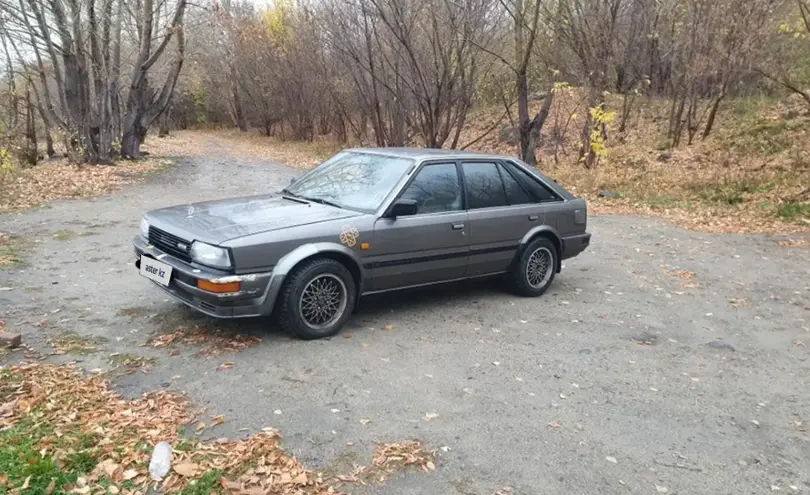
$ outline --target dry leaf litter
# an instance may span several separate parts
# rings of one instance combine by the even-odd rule
[[[151,447],[164,440],[175,446],[181,441],[180,430],[195,421],[183,396],[167,391],[150,392],[137,399],[128,400],[109,390],[102,374],[84,376],[72,365],[26,364],[4,369],[13,378],[0,388],[0,430],[11,427],[23,419],[51,425],[54,435],[41,438],[39,447],[59,464],[73,449],[59,441],[68,433],[80,433],[96,437],[95,453],[100,461],[91,472],[79,478],[75,486],[60,487],[63,491],[82,494],[120,493],[125,495],[143,494],[154,482],[149,478],[148,469]],[[321,474],[308,470],[280,447],[280,433],[269,427],[261,432],[237,441],[225,439],[193,443],[191,447],[173,451],[171,471],[161,481],[160,487],[167,493],[179,491],[197,477],[213,470],[221,472],[220,484],[228,492],[251,494],[290,495],[333,494],[343,482],[363,481],[356,473],[369,473],[375,481],[385,481],[387,473],[412,466],[426,472],[435,470],[434,455],[424,450],[418,441],[401,444],[377,444],[370,468],[357,467],[354,474],[343,475],[327,480]],[[223,417],[215,416],[214,423],[225,421]],[[125,488],[124,481],[137,489]]]

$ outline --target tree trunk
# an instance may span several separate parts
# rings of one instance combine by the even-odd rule
[[[122,157],[129,159],[139,158],[141,154],[140,149],[141,142],[140,137],[141,133],[139,129],[141,121],[134,116],[131,117],[128,115],[124,122],[121,149],[121,153]]]
[[[725,98],[726,92],[724,88],[718,96],[713,103],[707,119],[706,125],[702,134],[702,139],[705,140],[710,134],[712,130],[721,101]]]
[[[44,131],[46,142],[46,150],[48,158],[54,157],[55,153],[53,138],[51,132],[51,127],[50,122],[43,104],[42,103],[42,99],[37,92],[37,105],[40,116],[43,122]],[[36,90],[36,87],[33,88]]]
[[[170,135],[169,122],[169,111],[167,110],[159,119],[159,129],[158,138],[162,138],[166,137]]]
[[[591,113],[591,109],[598,107],[600,100],[600,92],[592,87],[589,91],[589,96],[587,101],[586,118],[581,133],[580,140],[582,144],[579,153],[579,160],[583,162],[585,167],[589,169],[594,167],[598,158],[595,151],[592,146],[591,139],[591,135],[594,130],[594,122]]]
[[[126,113],[123,121],[122,156],[129,159],[138,158],[141,154],[140,147],[150,126],[165,110],[170,102],[184,58],[185,42],[183,24],[186,0],[179,0],[173,17],[165,35],[156,49],[152,50],[154,15],[154,0],[144,0],[139,13],[142,21],[140,31],[140,48],[133,69],[127,101]],[[157,61],[172,38],[177,38],[177,53],[168,70],[168,74],[158,95],[152,96],[148,80],[149,70]]]
[[[34,113],[35,111],[31,102],[30,87],[26,87],[26,128],[25,137],[26,135],[24,154],[24,160],[31,166],[36,166],[38,159],[37,140]]]
[[[536,154],[537,143],[541,134],[542,129],[549,115],[553,99],[553,92],[549,91],[545,96],[540,111],[526,126],[520,125],[520,144],[521,148],[520,151],[522,160],[530,166],[535,167],[537,163]]]
[[[232,69],[231,72],[232,77],[231,90],[233,101],[235,122],[241,132],[247,132],[248,128],[247,121],[243,110],[241,98],[236,77],[236,71]]]

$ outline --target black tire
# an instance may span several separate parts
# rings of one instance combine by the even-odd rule
[[[556,274],[556,268],[559,262],[559,253],[553,242],[545,237],[541,237],[534,240],[524,249],[514,265],[508,278],[511,289],[519,295],[526,297],[536,297],[542,295],[552,283]],[[549,271],[534,281],[530,280],[528,265],[532,260],[532,256],[536,254],[545,259]],[[540,260],[536,257],[535,262]]]
[[[318,258],[305,262],[298,266],[288,275],[279,298],[278,324],[286,331],[301,339],[310,340],[328,337],[337,334],[352,314],[356,301],[356,292],[355,283],[351,274],[347,268],[339,262],[328,258]],[[319,325],[315,325],[303,315],[302,304],[302,297],[306,289],[316,280],[329,284],[333,284],[342,294],[342,301],[337,305],[341,312]]]

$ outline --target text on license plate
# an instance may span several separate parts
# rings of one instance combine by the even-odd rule
[[[140,263],[140,274],[165,286],[168,286],[171,278],[172,268],[171,266],[167,264],[150,257],[145,256],[141,256]]]

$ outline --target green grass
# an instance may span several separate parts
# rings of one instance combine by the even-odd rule
[[[0,232],[0,269],[14,267],[20,265],[23,261],[23,252],[29,247],[30,243],[24,239],[17,236],[11,236],[3,232]]]
[[[113,366],[136,367],[142,367],[154,364],[155,358],[151,357],[139,356],[127,353],[117,353],[119,354],[109,355],[108,362]]]
[[[76,233],[70,230],[61,230],[53,232],[53,239],[61,241],[66,241],[71,240],[76,237]]]
[[[725,138],[728,147],[740,153],[754,153],[766,156],[771,156],[790,149],[796,140],[796,136],[790,132],[802,130],[808,127],[808,120],[801,118],[796,119],[758,120],[751,122],[743,121],[737,124],[737,129]]]
[[[770,191],[775,187],[775,183],[763,183],[753,180],[743,180],[721,183],[698,183],[687,185],[687,189],[691,190],[699,198],[705,202],[731,206],[739,205],[747,200],[747,195],[761,193],[766,193]]]
[[[60,439],[55,436],[51,427],[34,421],[29,417],[19,422],[9,429],[0,432],[0,472],[8,477],[7,486],[0,486],[0,494],[12,493],[13,489],[21,487],[28,479],[28,489],[23,492],[27,495],[46,495],[52,484],[51,495],[64,494],[63,486],[74,484],[78,477],[89,474],[98,462],[98,452],[95,447],[97,440],[93,437],[66,432]],[[58,461],[46,453],[54,448],[50,446],[43,456],[39,442],[46,437],[50,443],[58,442],[62,445],[68,445],[70,454]]]
[[[785,220],[791,221],[795,221],[803,219],[810,219],[810,204],[806,203],[792,202],[787,202],[779,205],[777,209],[777,216]]]
[[[222,475],[221,471],[213,470],[207,472],[198,479],[193,481],[180,492],[180,495],[209,495],[213,493],[218,494],[224,493],[224,490],[219,481]]]
[[[66,354],[84,356],[92,354],[98,351],[97,345],[99,342],[87,337],[82,336],[74,332],[65,332],[52,342],[57,348]]]

